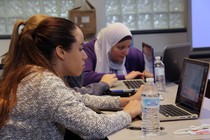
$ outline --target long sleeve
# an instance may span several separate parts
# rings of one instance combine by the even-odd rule
[[[123,128],[131,122],[131,118],[129,114],[123,111],[116,112],[110,115],[98,114],[86,106],[91,106],[103,108],[109,107],[114,108],[119,106],[119,97],[103,96],[95,96],[87,94],[83,95],[68,87],[66,87],[64,83],[60,78],[49,72],[45,72],[42,74],[32,75],[30,80],[24,81],[24,79],[18,87],[17,98],[17,103],[11,114],[11,115],[7,123],[1,128],[0,133],[2,139],[6,138],[11,139],[20,139],[24,140],[33,139],[51,139],[60,140],[64,138],[65,128],[75,133],[81,137],[85,139],[91,139],[91,140],[104,138],[110,134]]]
[[[82,94],[100,95],[101,95],[106,91],[109,89],[109,85],[107,83],[103,82],[93,83],[86,86],[82,86],[83,81],[83,77],[82,75],[78,77],[67,76],[66,78],[68,82],[70,87],[71,87],[76,91],[81,93]]]
[[[103,82],[98,82],[100,83],[93,83],[88,85],[84,87],[79,88],[77,87],[72,88],[76,91],[81,93],[82,94],[87,94],[87,93],[91,95],[101,95],[106,91],[109,89],[109,85],[108,84]]]
[[[87,94],[83,95],[72,90],[66,87],[59,82],[55,82],[59,80],[54,80],[50,77],[46,82],[47,85],[52,85],[52,87],[45,89],[47,90],[51,89],[55,94],[51,98],[55,99],[55,103],[52,103],[57,106],[54,111],[48,111],[54,122],[54,121],[64,126],[68,129],[76,133],[82,137],[82,138],[89,139],[103,138],[112,133],[124,127],[129,124],[131,120],[130,116],[126,113],[122,111],[109,115],[98,114],[93,111],[85,106],[86,105],[103,108],[110,107],[119,107],[119,97],[112,97],[108,96],[104,97],[98,96],[92,96]],[[47,86],[42,87],[42,92],[47,92],[43,88]],[[48,107],[45,109],[49,109]],[[60,99],[60,101],[57,100]]]

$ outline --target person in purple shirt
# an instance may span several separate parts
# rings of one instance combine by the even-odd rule
[[[113,23],[102,29],[98,34],[97,39],[95,39],[85,44],[84,45],[84,49],[88,57],[88,58],[85,63],[84,76],[83,86],[85,86],[89,84],[99,82],[103,75],[109,73],[115,73],[119,81],[120,80],[126,80],[147,77],[153,77],[153,74],[150,73],[145,70],[145,64],[144,57],[142,51],[141,51],[134,47],[130,47],[132,42],[132,35],[130,31],[124,24],[120,23]]]

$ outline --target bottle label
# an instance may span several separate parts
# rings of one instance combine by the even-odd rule
[[[155,74],[158,75],[164,75],[165,71],[164,72],[164,68],[155,68]]]
[[[142,106],[145,108],[159,108],[160,104],[160,98],[158,97],[142,97]]]

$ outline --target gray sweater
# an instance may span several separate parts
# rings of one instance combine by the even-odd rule
[[[106,91],[109,89],[109,85],[108,84],[104,82],[92,83],[86,86],[82,86],[83,80],[83,74],[77,77],[75,76],[67,76],[66,78],[69,84],[72,88],[78,92],[80,92],[82,94],[88,94],[86,93],[93,95],[101,95]]]
[[[25,140],[45,140],[49,139],[54,140],[61,140],[64,138],[65,128],[77,134],[84,139],[91,139],[91,140],[103,138],[114,132],[119,130],[125,127],[131,122],[131,118],[129,114],[123,111],[121,111],[108,115],[102,114],[98,114],[85,106],[92,106],[100,108],[114,108],[119,107],[119,97],[101,96],[97,96],[86,94],[81,94],[70,88],[65,86],[64,81],[50,72],[45,71],[44,73],[34,73],[29,76],[33,78],[29,80],[23,79],[18,87],[17,96],[17,104],[13,110],[8,121],[0,130],[0,138],[4,140],[10,139]],[[35,76],[35,74],[39,74]]]

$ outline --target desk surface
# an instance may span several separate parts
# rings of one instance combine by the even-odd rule
[[[210,140],[210,135],[191,135],[187,134],[183,135],[175,135],[174,133],[176,130],[183,129],[190,127],[192,125],[198,126],[204,124],[210,124],[210,99],[209,99],[205,97],[203,105],[201,112],[200,118],[195,120],[172,121],[166,122],[161,122],[160,125],[166,129],[162,130],[160,136],[148,137],[146,137],[142,136],[142,134],[140,130],[130,130],[126,128],[123,129],[110,135],[108,138],[110,139],[108,140],[152,140],[169,140],[167,139],[174,140]],[[168,85],[167,89],[167,93],[164,94],[165,100],[161,101],[163,103],[174,103],[175,101],[176,94],[177,90],[177,85],[171,84],[173,85]],[[139,120],[135,121],[134,120],[131,124],[132,126],[136,126],[140,127],[141,125],[141,121]]]

